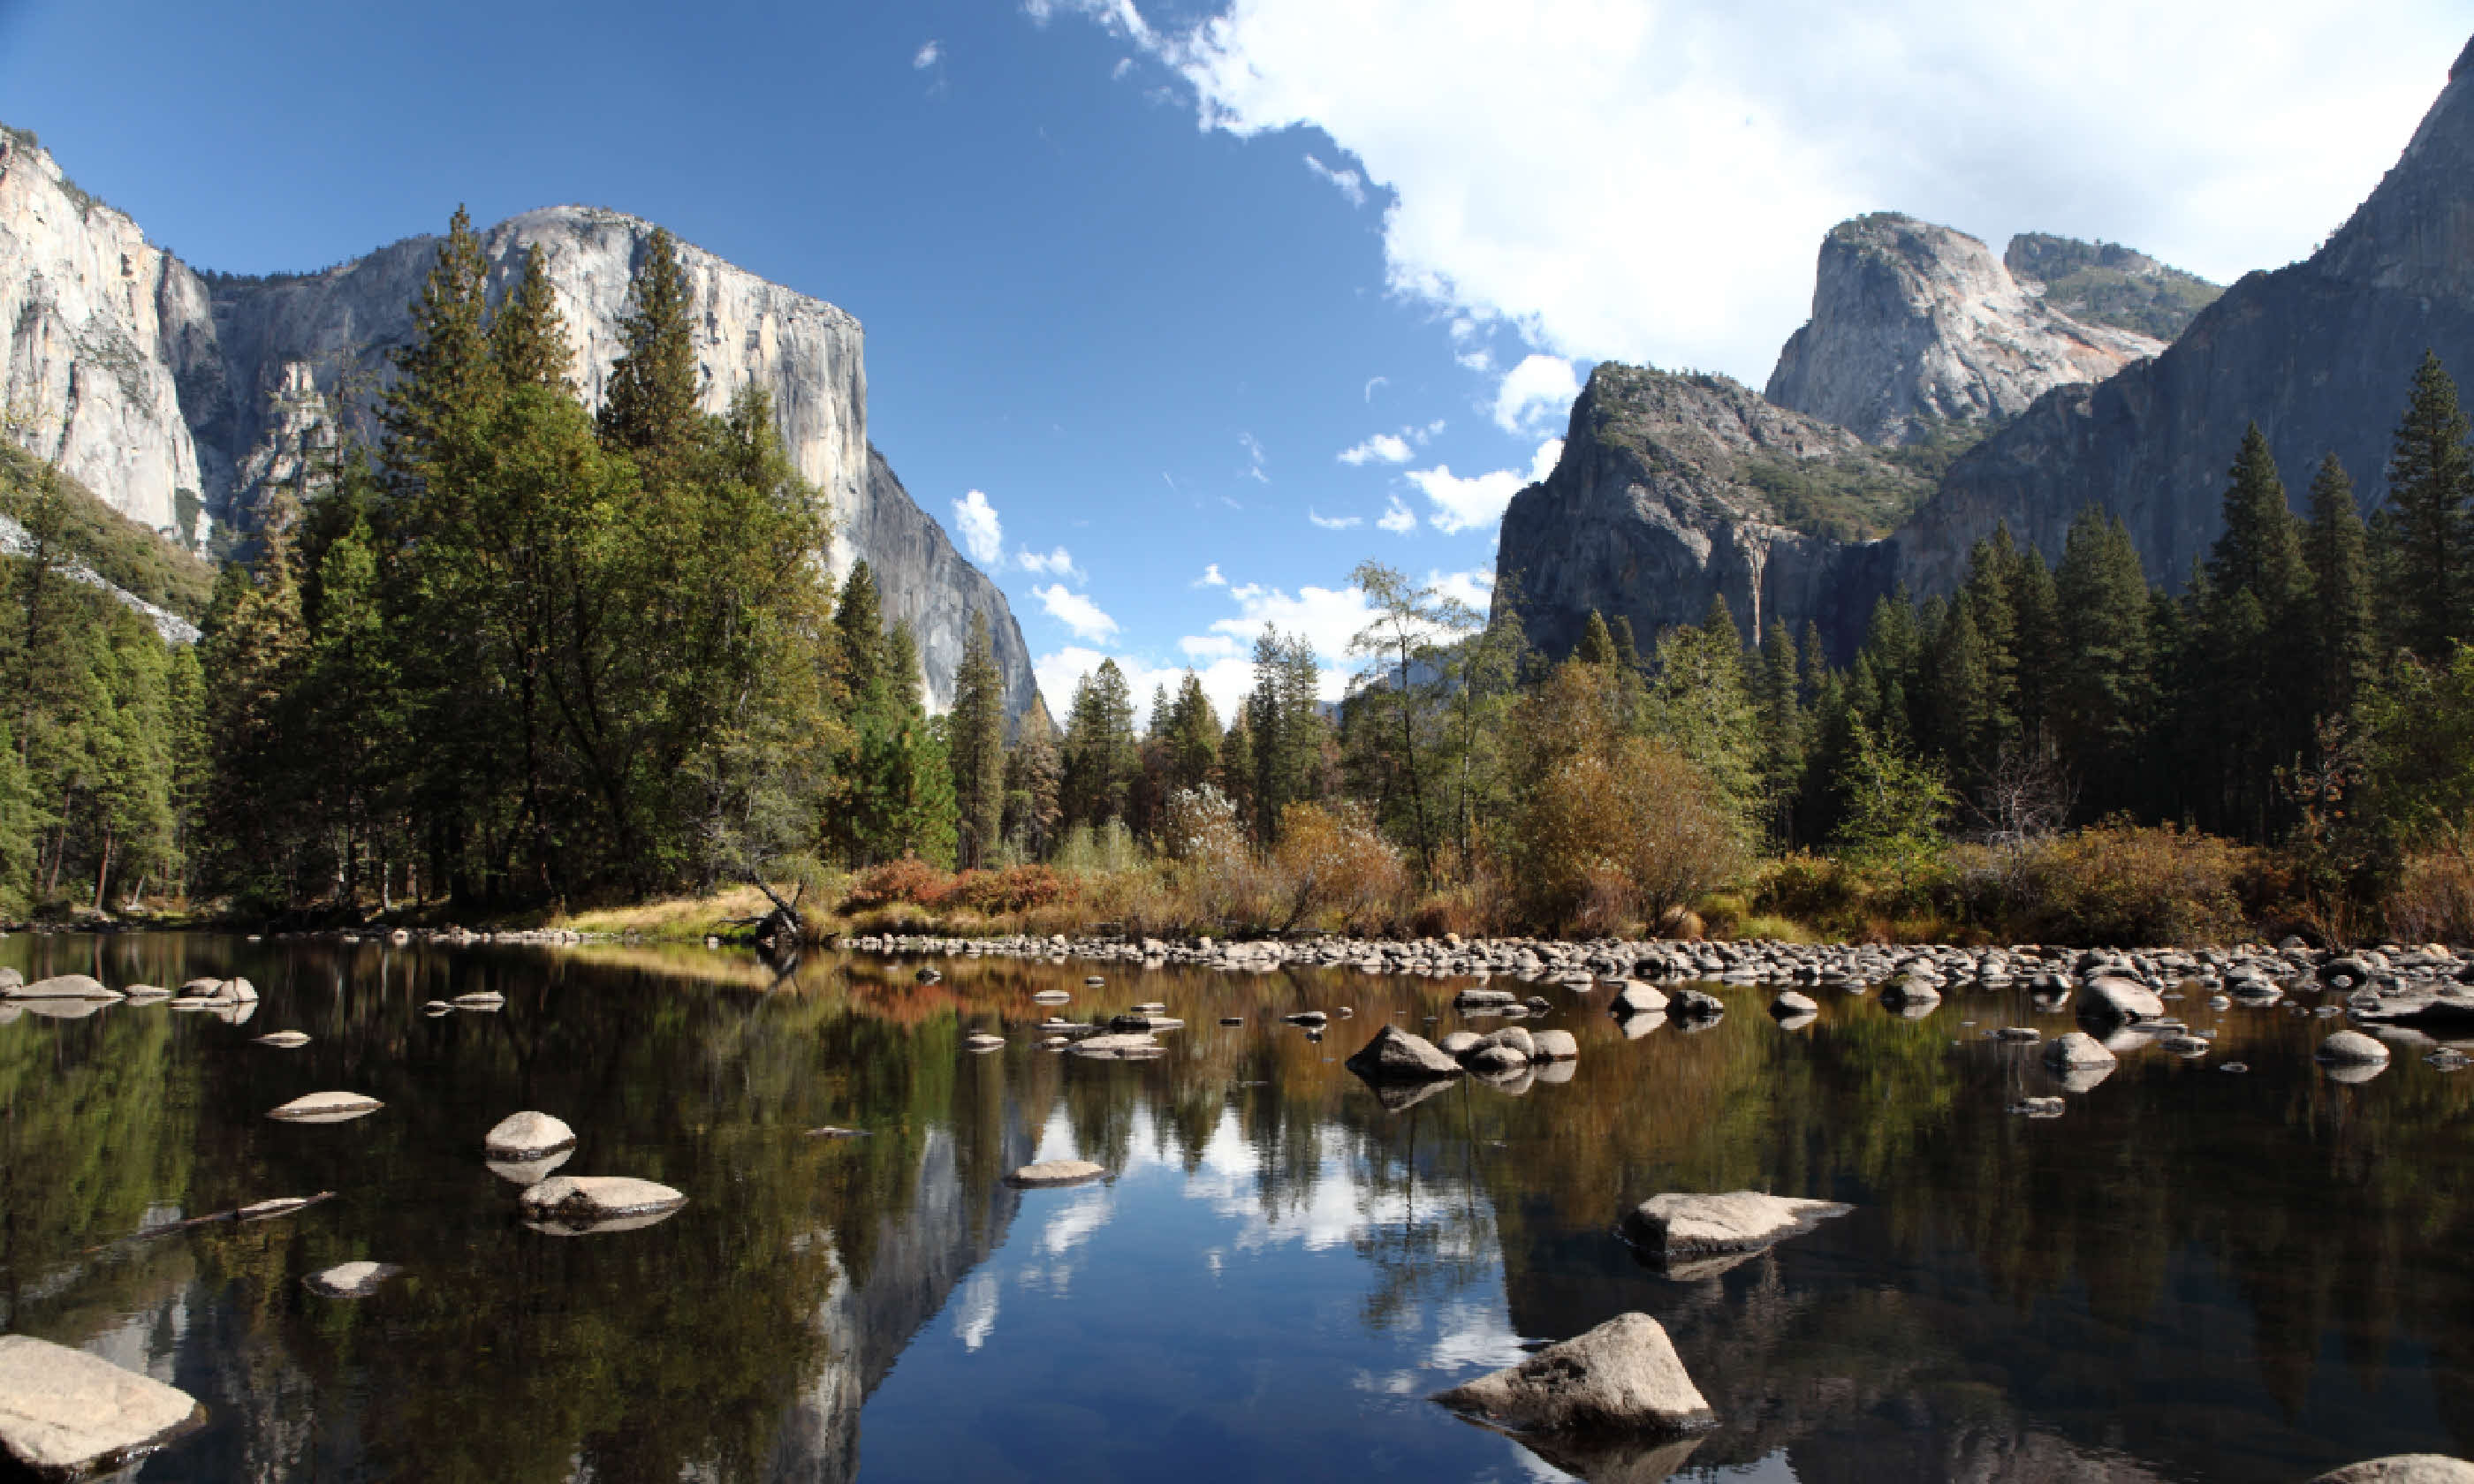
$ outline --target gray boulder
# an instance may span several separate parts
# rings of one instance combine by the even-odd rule
[[[2474,1464],[2451,1456],[2435,1454],[2408,1454],[2388,1456],[2351,1464],[2316,1476],[2309,1484],[2474,1484]]]
[[[1668,997],[1661,991],[1637,981],[1627,981],[1611,1004],[1611,1012],[1618,1020],[1640,1015],[1656,1015],[1667,1010]]]
[[[0,1449],[38,1478],[72,1479],[131,1464],[205,1423],[206,1409],[186,1393],[79,1351],[28,1336],[0,1335]]]
[[[2387,1044],[2358,1031],[2341,1030],[2328,1037],[2319,1045],[2315,1054],[2319,1061],[2332,1064],[2364,1065],[2387,1064],[2391,1054]]]
[[[1464,1029],[1457,1029],[1445,1034],[1435,1043],[1441,1052],[1457,1059],[1476,1046],[1485,1039],[1474,1032]]]
[[[303,1095],[270,1112],[268,1117],[283,1121],[306,1123],[338,1122],[359,1117],[384,1107],[380,1101],[362,1094],[340,1091],[328,1091]]]
[[[2083,989],[2079,1011],[2081,1017],[2096,1019],[2132,1021],[2160,1018],[2165,1015],[2164,1003],[2155,992],[2134,981],[2116,975],[2099,974],[2088,980]]]
[[[1368,1082],[1438,1080],[1460,1076],[1464,1070],[1454,1058],[1422,1038],[1387,1024],[1346,1064],[1349,1070]]]
[[[1819,1008],[1818,1003],[1807,995],[1790,990],[1782,992],[1771,1001],[1770,1012],[1776,1018],[1783,1019],[1816,1014]]]
[[[1548,1028],[1529,1033],[1533,1045],[1533,1061],[1554,1063],[1567,1063],[1578,1059],[1579,1049],[1577,1040],[1570,1031]]]
[[[557,1152],[573,1148],[577,1140],[573,1130],[561,1119],[543,1113],[528,1111],[514,1113],[496,1124],[485,1137],[484,1149],[492,1159],[509,1161],[530,1161]]]
[[[1688,1375],[1662,1327],[1650,1316],[1637,1312],[1620,1315],[1575,1338],[1546,1348],[1518,1364],[1441,1393],[1437,1402],[1500,1426],[1535,1433],[1683,1433],[1714,1427],[1715,1416]]]
[[[2112,1068],[2119,1059],[2099,1041],[2083,1032],[2073,1031],[2046,1044],[2042,1057],[2048,1065],[2057,1070]]]
[[[688,1198],[679,1190],[654,1182],[627,1177],[555,1175],[526,1187],[519,1198],[528,1226],[552,1234],[578,1234],[637,1229],[668,1217],[687,1204]]]
[[[1139,1060],[1164,1056],[1166,1049],[1148,1033],[1110,1033],[1091,1036],[1079,1041],[1070,1049],[1070,1054],[1090,1059],[1116,1060]]]
[[[1621,1229],[1626,1239],[1647,1256],[1666,1263],[1755,1252],[1814,1229],[1822,1222],[1849,1213],[1853,1207],[1826,1201],[1784,1198],[1752,1190],[1720,1194],[1665,1193],[1652,1198],[1626,1214]]]
[[[5,992],[8,998],[23,1000],[55,1000],[114,1001],[124,998],[119,993],[107,988],[97,980],[84,974],[62,974],[8,988]]]

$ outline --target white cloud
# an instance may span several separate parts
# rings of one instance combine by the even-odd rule
[[[1017,552],[1016,562],[1025,571],[1039,574],[1069,579],[1078,583],[1086,581],[1086,575],[1075,564],[1068,549],[1060,545],[1044,554],[1025,548]]]
[[[1243,473],[1260,483],[1269,484],[1270,480],[1264,469],[1265,458],[1262,446],[1250,432],[1240,433],[1239,442],[1249,454],[1249,467]]]
[[[1309,509],[1309,521],[1322,529],[1336,530],[1353,529],[1365,523],[1362,516],[1343,516],[1325,517]]]
[[[1119,625],[1087,597],[1070,590],[1060,583],[1031,589],[1047,613],[1065,625],[1076,636],[1094,643],[1106,641],[1119,632]]]
[[[1120,58],[1111,69],[1110,76],[1112,81],[1121,81],[1132,70],[1133,62],[1131,58]]]
[[[1446,464],[1429,469],[1409,471],[1406,476],[1437,507],[1428,516],[1436,530],[1449,534],[1495,523],[1514,495],[1528,485],[1541,481],[1551,472],[1563,450],[1562,440],[1549,440],[1540,445],[1526,473],[1515,470],[1498,470],[1466,478],[1453,475]]]
[[[1179,649],[1191,658],[1204,661],[1235,658],[1241,653],[1241,647],[1234,638],[1225,634],[1187,635],[1179,640]]]
[[[1373,391],[1379,386],[1388,386],[1389,378],[1381,375],[1377,375],[1370,378],[1366,382],[1364,392],[1364,398],[1370,405]]]
[[[1392,464],[1407,463],[1413,456],[1413,451],[1408,442],[1400,436],[1385,433],[1378,433],[1338,454],[1339,461],[1351,466],[1362,466],[1370,462]]]
[[[967,1351],[976,1352],[982,1348],[993,1330],[1000,1308],[1000,1292],[995,1274],[982,1270],[966,1282],[952,1308],[952,1329]]]
[[[1313,154],[1306,154],[1304,160],[1311,173],[1333,185],[1353,207],[1363,206],[1367,199],[1364,178],[1354,169],[1335,169],[1326,165]]]
[[[1217,563],[1211,563],[1206,566],[1203,575],[1192,586],[1227,586],[1226,579],[1223,576]]]
[[[1898,208],[2001,242],[2034,228],[2122,241],[2222,281],[2305,254],[2394,162],[2466,36],[2462,5],[2438,0],[2341,8],[2312,0],[1884,0],[1859,7],[1803,0],[1546,0],[1521,7],[1482,0],[1218,0],[1196,28],[1155,34],[1129,0],[1026,0],[1032,17],[1082,13],[1175,68],[1204,125],[1241,134],[1317,128],[1392,200],[1383,231],[1393,287],[1473,318],[1510,321],[1536,347],[1585,360],[1618,358],[1726,371],[1758,386],[1807,308],[1816,246],[1832,223],[1866,210]]]
[[[1395,494],[1390,499],[1386,513],[1375,522],[1379,528],[1390,533],[1405,535],[1415,531],[1419,517]]]
[[[1580,389],[1572,365],[1562,358],[1532,353],[1502,377],[1493,408],[1493,419],[1504,431],[1516,434],[1533,430],[1542,420],[1558,426],[1565,422]]]
[[[1427,584],[1447,596],[1456,598],[1483,616],[1490,610],[1495,573],[1490,568],[1481,567],[1454,573],[1431,571],[1427,574]]]
[[[999,515],[982,491],[973,488],[964,497],[952,502],[955,523],[965,549],[974,561],[984,566],[1001,562],[1004,545],[1002,527]]]
[[[941,42],[932,38],[919,47],[912,60],[911,65],[916,69],[922,70],[934,67],[942,58]]]

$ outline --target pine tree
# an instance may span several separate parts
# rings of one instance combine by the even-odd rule
[[[489,331],[490,347],[501,379],[508,387],[532,386],[571,395],[574,388],[570,374],[573,359],[565,325],[546,272],[544,248],[537,243],[526,251],[521,274],[492,320]]]
[[[1001,836],[1005,798],[1004,702],[1002,675],[996,663],[986,616],[974,609],[947,727],[959,827],[959,859],[966,867],[983,864],[993,855]]]
[[[456,459],[470,452],[502,387],[485,325],[487,261],[464,207],[458,206],[413,311],[413,340],[394,355],[398,375],[384,398],[380,416],[388,436],[387,466],[398,496],[418,495],[430,481],[445,478]],[[421,527],[416,519],[409,535],[417,537]]]
[[[1783,622],[1774,619],[1765,634],[1754,686],[1754,700],[1758,718],[1760,788],[1765,812],[1783,835],[1793,795],[1801,779],[1807,748],[1805,717],[1801,698],[1801,667],[1795,640]]]
[[[2136,771],[2153,705],[2155,681],[2150,637],[2150,590],[2127,528],[2118,520],[2108,523],[2099,506],[2084,507],[2071,526],[2054,582],[2060,638],[2053,663],[2050,726],[2064,753],[2079,769],[2083,799],[2097,814],[2132,806],[2142,792]]]
[[[1043,706],[1035,701],[1022,721],[1018,739],[1007,754],[1005,835],[1034,859],[1046,856],[1061,816],[1060,800],[1062,766],[1053,725]]]
[[[2350,478],[2333,451],[2325,456],[2311,486],[2309,521],[2304,545],[2311,598],[2309,622],[2314,715],[2332,718],[2350,714],[2376,663],[2366,537]]]
[[[1190,668],[1183,676],[1170,710],[1166,731],[1171,783],[1176,787],[1189,790],[1212,782],[1220,761],[1221,725],[1215,709],[1198,676]]]
[[[676,242],[665,228],[655,227],[643,247],[632,280],[630,311],[619,322],[620,354],[612,368],[598,421],[603,443],[631,453],[651,486],[682,477],[698,439],[700,376],[690,329],[693,293],[678,257]]]
[[[286,771],[303,754],[288,731],[290,691],[307,642],[289,535],[290,512],[272,511],[254,571],[229,568],[206,625],[201,658],[209,700],[209,731],[214,747],[213,779],[206,811],[212,836],[223,854],[224,874],[246,898],[287,906],[296,896],[297,822]]]
[[[1063,748],[1062,809],[1068,825],[1097,826],[1124,818],[1138,761],[1131,700],[1122,672],[1112,659],[1106,659],[1079,682],[1069,714]]]
[[[2474,458],[2467,449],[2469,422],[2459,402],[2457,389],[2435,352],[2428,351],[2414,375],[2409,404],[2396,432],[2389,469],[2389,504],[2380,522],[2391,643],[2433,662],[2444,658],[2451,639],[2464,634],[2470,586],[2474,588],[2474,533],[2469,533],[2469,502],[2474,502]]]
[[[2222,513],[2223,530],[2211,551],[2207,573],[2213,601],[2195,610],[2215,658],[2206,704],[2195,721],[2194,735],[2208,737],[2218,779],[2214,823],[2263,840],[2269,831],[2275,801],[2272,771],[2306,749],[2310,736],[2309,655],[2304,630],[2308,593],[2299,530],[2266,439],[2255,423],[2248,426],[2229,473]]]
[[[1617,656],[1614,638],[1605,619],[1597,610],[1592,609],[1589,614],[1582,636],[1573,653],[1573,658],[1584,663],[1598,665],[1613,665],[1616,661]]]

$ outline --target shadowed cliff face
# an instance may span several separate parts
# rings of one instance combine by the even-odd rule
[[[927,674],[930,708],[940,712],[950,706],[974,611],[986,616],[997,664],[1004,678],[1006,715],[1016,724],[1039,699],[1029,648],[1002,591],[958,553],[944,529],[912,500],[882,455],[870,446],[868,478],[841,528],[842,542],[866,558],[882,583],[886,620],[910,625]]]
[[[2053,386],[2098,380],[2161,349],[2161,342],[2124,328],[2080,323],[2048,304],[1975,237],[1896,213],[1881,213],[1842,223],[1828,235],[1821,248],[1811,319],[1785,345],[1764,394],[1774,403],[1840,424],[1874,443],[1905,443],[1929,435],[1940,423],[1995,420],[2014,416]]]
[[[1720,595],[1748,636],[1780,620],[1798,634],[1808,620],[1830,634],[1856,632],[1885,569],[1878,542],[1843,543],[1787,528],[1766,481],[1817,469],[1835,479],[1852,500],[1880,500],[1894,508],[1923,491],[1919,478],[1877,456],[1848,430],[1777,406],[1722,375],[1676,375],[1602,362],[1575,405],[1562,457],[1550,478],[1518,493],[1506,511],[1499,543],[1497,602],[1515,604],[1531,643],[1552,657],[1574,646],[1591,610],[1627,620],[1643,646],[1662,628],[1698,622]]]
[[[2127,521],[2152,579],[2180,584],[2219,533],[2225,475],[2247,421],[2259,422],[2296,498],[2322,455],[2334,450],[2353,475],[2367,510],[2385,498],[2389,443],[2424,348],[2433,348],[2460,378],[2474,374],[2474,84],[2462,60],[2397,163],[2353,217],[2308,261],[2244,276],[2199,315],[2169,349],[2098,386],[2057,389],[1953,467],[1940,492],[1899,536],[1901,575],[1921,592],[1948,590],[1963,572],[1968,546],[2001,520],[2052,555],[2078,509],[2096,502]]]

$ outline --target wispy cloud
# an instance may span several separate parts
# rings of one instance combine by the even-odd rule
[[[1067,579],[1079,583],[1086,581],[1086,576],[1075,563],[1068,549],[1060,545],[1044,554],[1025,548],[1017,552],[1016,562],[1024,571]]]
[[[1407,463],[1414,455],[1407,439],[1393,434],[1377,433],[1337,455],[1339,462],[1355,467],[1373,462],[1388,464]]]
[[[930,39],[920,46],[914,55],[911,63],[914,69],[921,70],[932,68],[941,60],[942,54],[941,42],[935,39]]]
[[[1418,523],[1418,516],[1395,495],[1390,498],[1386,512],[1376,522],[1379,529],[1395,534],[1405,535],[1414,532]]]
[[[1334,186],[1352,207],[1363,206],[1368,199],[1364,177],[1355,169],[1336,169],[1326,165],[1313,154],[1304,155],[1305,163],[1312,174]]]
[[[1364,521],[1362,516],[1323,516],[1310,509],[1309,519],[1312,524],[1327,530],[1342,530],[1352,529],[1363,525]]]
[[[1092,643],[1104,643],[1119,632],[1120,625],[1088,598],[1058,584],[1043,587],[1033,587],[1032,591],[1048,614],[1061,623],[1078,637]]]
[[[955,523],[965,549],[974,561],[984,566],[997,562],[1002,559],[1004,544],[1002,526],[998,513],[982,491],[973,488],[963,497],[952,503]]]

